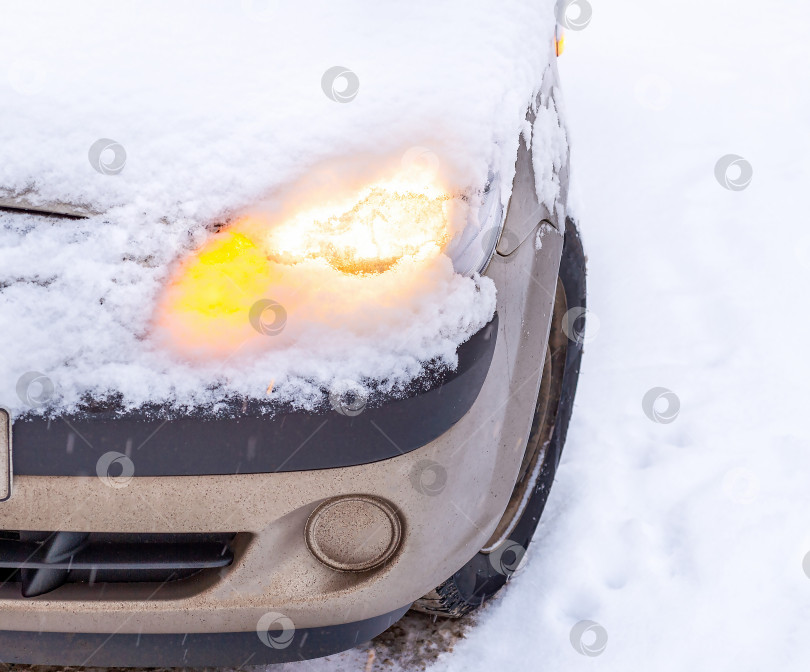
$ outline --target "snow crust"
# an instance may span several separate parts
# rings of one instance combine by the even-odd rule
[[[14,412],[44,412],[21,399],[16,386],[26,372],[40,372],[54,384],[53,403],[70,411],[88,396],[119,394],[124,407],[166,402],[180,406],[213,404],[227,394],[266,398],[310,408],[323,400],[325,391],[350,381],[401,390],[431,360],[455,366],[455,348],[493,316],[495,288],[489,279],[460,277],[444,255],[376,277],[376,301],[350,311],[353,318],[329,329],[314,328],[280,345],[237,349],[225,359],[194,360],[172,353],[154,334],[155,308],[178,263],[216,235],[216,228],[258,208],[270,213],[288,209],[292,198],[306,199],[304,186],[314,173],[323,178],[318,186],[362,184],[418,161],[427,166],[448,193],[477,193],[492,173],[501,176],[503,202],[508,199],[520,133],[547,64],[554,21],[552,2],[410,2],[404,5],[354,1],[298,3],[210,2],[33,2],[4,4],[0,36],[0,190],[28,194],[40,203],[59,201],[83,205],[101,213],[84,220],[60,220],[17,214],[0,213],[0,402]],[[112,140],[125,150],[125,164],[112,148],[101,157],[108,174],[91,166],[91,147],[100,139]],[[324,89],[322,79],[336,65],[354,73]],[[322,300],[340,306],[335,287],[324,285]],[[344,103],[334,100],[351,85],[360,83],[355,97]],[[535,148],[552,133],[535,123]],[[384,286],[391,287],[390,301],[382,300]]]

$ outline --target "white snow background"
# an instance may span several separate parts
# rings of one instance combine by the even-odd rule
[[[810,285],[810,238],[804,204],[810,176],[810,76],[810,8],[796,1],[593,1],[593,19],[585,29],[567,34],[567,50],[559,62],[573,143],[573,179],[589,265],[589,305],[601,327],[587,345],[574,416],[557,479],[526,564],[501,596],[486,606],[468,635],[430,669],[443,672],[510,670],[564,671],[806,670],[810,664],[810,579],[801,566],[810,548],[810,433],[807,420],[810,328],[805,293]],[[753,182],[741,192],[723,189],[714,177],[715,162],[729,153],[743,156],[753,167]],[[672,390],[681,402],[677,418],[666,425],[650,421],[641,410],[642,397],[658,385]],[[572,628],[583,619],[597,622],[609,636],[604,652],[591,658],[578,653],[569,641]],[[368,645],[338,656],[287,666],[299,670],[363,670]],[[378,657],[375,669],[398,668]]]
[[[802,567],[810,548],[810,430],[808,426],[810,239],[805,199],[810,178],[810,9],[803,3],[706,0],[594,2],[591,22],[583,31],[567,31],[567,49],[559,61],[573,146],[573,172],[588,263],[589,306],[601,324],[586,349],[572,424],[554,488],[525,565],[500,597],[489,604],[461,642],[429,669],[436,672],[549,671],[802,671],[810,668],[810,579]],[[725,190],[714,177],[715,162],[729,153],[743,156],[753,167],[753,180],[744,191]],[[651,422],[642,411],[642,396],[657,385],[672,390],[681,402],[678,417],[667,425]],[[608,636],[606,650],[593,658],[576,652],[569,639],[574,626],[585,619],[601,625]],[[302,670],[363,670],[367,647],[339,656],[289,667]],[[378,658],[374,669],[398,669]]]

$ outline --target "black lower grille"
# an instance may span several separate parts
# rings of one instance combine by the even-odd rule
[[[231,533],[180,534],[1,531],[0,536],[0,582],[20,582],[23,597],[34,597],[51,591],[66,583],[101,583],[166,582],[188,578],[203,570],[227,567],[233,560],[232,543],[236,535]]]

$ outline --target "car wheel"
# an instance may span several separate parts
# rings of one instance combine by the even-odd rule
[[[564,444],[572,411],[583,349],[582,339],[586,302],[585,279],[585,258],[577,226],[568,218],[557,284],[554,310],[542,378],[531,429],[517,481],[504,515],[486,545],[465,565],[449,578],[415,603],[412,608],[425,613],[447,617],[460,617],[479,607],[502,588],[517,568],[532,538],[547,500]]]

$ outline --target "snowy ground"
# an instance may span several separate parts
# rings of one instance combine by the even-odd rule
[[[798,199],[808,185],[810,144],[809,8],[786,0],[765,3],[727,1],[594,2],[592,22],[583,30],[568,33],[568,48],[560,62],[574,144],[574,170],[589,265],[590,306],[601,325],[587,349],[574,418],[557,480],[525,568],[500,598],[489,605],[461,639],[445,624],[442,637],[422,634],[423,621],[413,620],[396,634],[417,644],[398,649],[389,636],[345,654],[283,668],[317,671],[414,668],[414,651],[422,651],[435,672],[493,670],[806,670],[810,661],[810,578],[802,568],[810,547],[810,436],[806,416],[810,329],[803,292],[810,284],[810,234]],[[754,170],[750,185],[739,192],[722,188],[715,177],[715,163],[728,153],[743,156]],[[653,423],[641,409],[645,392],[659,386],[675,392],[681,407],[673,422]],[[595,621],[607,636],[607,647],[597,656],[580,655],[571,644],[571,629],[582,620]],[[435,647],[448,651],[430,662]]]
[[[810,235],[799,199],[809,181],[810,57],[810,10],[794,2],[664,1],[641,3],[627,1],[594,4],[592,22],[582,31],[568,33],[568,47],[560,63],[574,145],[574,168],[589,264],[590,306],[601,322],[599,331],[587,347],[576,410],[561,468],[526,567],[502,597],[486,608],[477,625],[430,669],[438,671],[516,670],[806,670],[810,664],[810,579],[802,567],[810,548],[810,433],[807,422],[810,324],[803,293],[810,285]],[[717,160],[729,153],[743,156],[754,168],[751,184],[740,192],[722,188],[713,174]],[[641,410],[644,394],[657,385],[675,392],[681,411],[671,423],[652,423]],[[603,627],[608,639],[604,653],[591,657],[578,653],[569,641],[573,626],[588,619]],[[291,670],[363,670],[369,658],[365,648],[326,660],[292,666]],[[394,653],[394,665],[383,662],[392,651],[380,641],[374,669],[409,668],[409,655]]]

